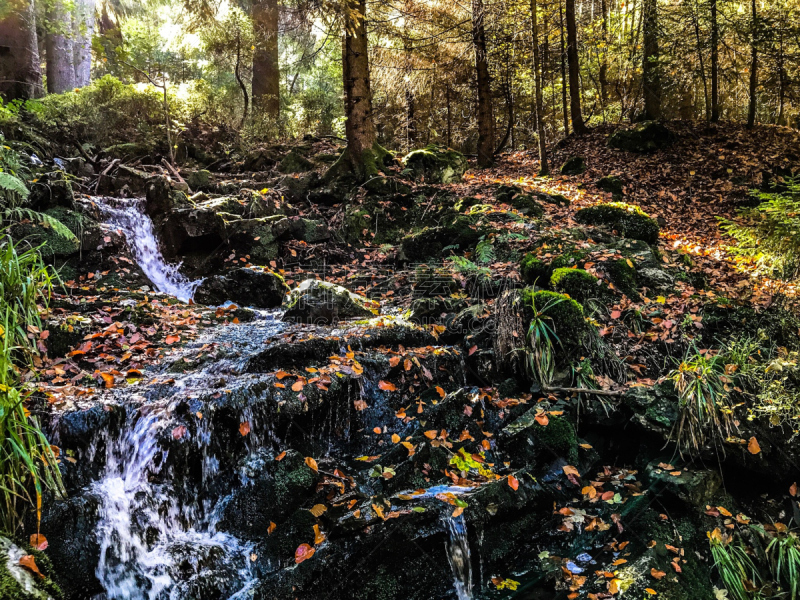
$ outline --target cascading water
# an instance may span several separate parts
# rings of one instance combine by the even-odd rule
[[[161,476],[169,454],[158,444],[158,434],[167,421],[163,412],[157,409],[148,414],[134,416],[118,439],[108,442],[105,473],[92,487],[100,502],[100,520],[97,530],[101,558],[95,573],[105,590],[104,600],[181,600],[195,596],[192,590],[210,576],[225,581],[229,597],[244,597],[244,593],[255,582],[250,567],[251,546],[230,535],[216,531],[213,507],[194,501],[181,503],[173,486],[168,483],[154,483],[150,480],[169,479]],[[196,442],[205,454],[208,437],[201,432]]]
[[[144,210],[144,199],[109,199],[94,198],[103,217],[114,227],[122,232],[135,259],[142,270],[158,291],[174,296],[180,300],[187,302],[191,299],[200,281],[191,281],[179,272],[178,267],[167,263],[160,252],[158,242],[155,235],[152,221]]]
[[[467,536],[466,523],[462,515],[455,517],[447,517],[446,521],[449,537],[447,544],[448,559],[454,576],[454,586],[459,600],[469,600],[473,599],[470,550]]]

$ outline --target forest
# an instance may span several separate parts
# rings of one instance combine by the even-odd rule
[[[784,0],[0,0],[0,600],[799,600],[800,585],[800,2]]]

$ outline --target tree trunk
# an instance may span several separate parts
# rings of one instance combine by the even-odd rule
[[[569,77],[570,95],[570,111],[573,131],[577,134],[584,134],[589,131],[583,120],[581,112],[580,73],[579,68],[577,42],[577,34],[575,14],[575,0],[566,0],[566,8],[565,12],[567,32],[567,53]]]
[[[278,21],[279,17],[278,0],[254,0],[252,10],[253,25],[256,39],[253,61],[252,93],[254,107],[264,112],[269,118],[276,120],[280,117],[280,82],[278,36]]]
[[[719,63],[718,46],[719,35],[717,17],[717,0],[711,0],[711,71],[711,122],[718,122],[720,117],[718,79],[719,75]]]
[[[542,87],[542,82],[543,74],[540,68],[538,24],[536,0],[531,0],[530,4],[531,10],[533,57],[533,75],[535,91],[535,104],[540,166],[539,175],[544,176],[549,175],[549,167],[547,157],[546,144]]]
[[[561,54],[560,59],[562,102],[562,111],[564,130],[564,135],[568,136],[570,132],[567,93],[568,88],[566,70],[566,54],[565,31],[563,9],[563,5],[559,1],[560,36],[560,46]]]
[[[404,48],[405,72],[406,76],[405,85],[406,121],[407,146],[412,149],[417,139],[416,116],[416,100],[411,81],[412,69],[412,64],[411,60],[412,54],[412,45],[410,39],[406,38],[403,40]]]
[[[0,22],[0,94],[6,101],[16,99],[29,99],[42,96],[42,83],[36,31],[35,13],[33,0],[17,0],[14,6]]]
[[[697,0],[695,0],[695,10],[693,16],[693,21],[695,32],[697,47],[700,72],[703,85],[705,116],[706,120],[710,120],[711,116],[711,104],[708,89],[706,73],[704,62],[703,51],[701,40],[699,20],[699,8],[697,5]]]
[[[75,88],[75,74],[71,15],[65,4],[67,0],[54,0],[48,14],[48,21],[51,29],[46,35],[46,61],[47,89],[49,93],[64,93]]]
[[[757,35],[757,11],[756,0],[752,0],[751,8],[752,14],[751,47],[751,59],[749,85],[749,101],[747,127],[752,128],[755,124],[757,104],[757,66],[758,68],[756,39]]]
[[[645,0],[643,4],[643,77],[644,107],[644,119],[649,120],[657,120],[661,118],[661,90],[659,69],[657,0]]]
[[[607,0],[601,0],[602,24],[602,33],[603,49],[601,53],[601,62],[599,72],[599,76],[601,103],[603,111],[603,117],[605,123],[605,111],[607,106],[608,88],[608,62],[607,58],[608,54],[608,11]]]
[[[352,168],[360,178],[371,175],[369,162],[377,139],[373,117],[368,54],[368,41],[366,29],[366,0],[346,0],[344,7],[345,34],[343,48],[343,77],[344,81],[347,151]]]
[[[486,39],[484,21],[485,14],[483,0],[472,0],[472,32],[475,57],[477,81],[478,135],[478,167],[485,167],[492,164],[494,151],[494,120],[491,93],[491,84],[488,65]]]
[[[447,141],[447,146],[452,148],[452,119],[451,96],[451,90],[449,84],[446,87],[446,119]]]
[[[92,41],[95,25],[95,0],[74,0],[74,23],[73,40],[75,79],[75,87],[83,87],[90,84],[91,78]]]

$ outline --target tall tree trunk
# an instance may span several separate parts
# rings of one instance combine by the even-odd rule
[[[451,89],[448,84],[446,87],[446,119],[447,141],[447,146],[452,148],[452,118],[451,95]]]
[[[241,41],[237,34],[236,47],[236,57],[234,74],[243,96],[243,109],[242,118],[239,127],[240,129],[244,127],[249,113],[249,98],[247,88],[240,72],[241,68]],[[166,77],[164,77],[165,101],[166,103]]]
[[[366,29],[366,0],[345,0],[344,15],[345,33],[343,47],[343,75],[344,81],[347,151],[352,168],[360,178],[370,175],[367,162],[372,154],[377,139],[373,116],[368,53],[368,41]]]
[[[416,100],[411,81],[412,67],[412,46],[411,42],[408,38],[404,38],[403,42],[404,46],[404,57],[405,63],[404,67],[406,76],[405,83],[406,119],[406,130],[407,144],[409,148],[413,148],[417,138],[416,115]]]
[[[53,0],[51,8],[48,12],[48,23],[50,30],[46,35],[46,61],[47,89],[49,93],[64,93],[75,88],[75,76],[71,13],[67,9],[66,0]]]
[[[696,39],[700,73],[703,86],[704,97],[705,115],[706,120],[710,120],[711,116],[711,104],[708,89],[706,71],[704,63],[703,50],[701,40],[699,20],[699,8],[697,5],[697,0],[695,0],[695,10],[693,16],[693,21]]]
[[[711,122],[718,122],[720,117],[719,96],[719,56],[718,52],[719,38],[719,34],[717,16],[717,0],[711,0],[710,10],[711,16],[711,115]]]
[[[562,102],[562,111],[564,131],[564,135],[568,137],[570,129],[569,124],[568,101],[568,89],[566,69],[566,53],[565,30],[563,10],[563,4],[559,1],[560,37],[560,47],[561,53],[560,60],[561,80]]]
[[[643,72],[644,114],[645,120],[656,120],[661,118],[661,88],[659,68],[657,0],[645,0],[643,4]]]
[[[488,63],[486,39],[484,20],[485,14],[483,0],[472,0],[472,33],[476,67],[477,81],[478,137],[478,166],[485,167],[492,164],[494,151],[494,119],[491,94],[491,84]]]
[[[749,101],[747,127],[752,128],[755,124],[757,104],[757,70],[758,66],[757,53],[757,11],[756,0],[752,0],[751,7],[752,14],[751,37],[751,59],[749,85]]]
[[[278,25],[279,17],[278,0],[254,0],[252,8],[252,16],[256,40],[253,61],[252,93],[254,106],[272,119],[278,120],[280,113],[280,82],[278,36]]]
[[[95,25],[95,0],[74,0],[73,42],[75,77],[75,87],[83,87],[89,84],[91,79],[92,41]]]
[[[42,94],[42,83],[36,31],[34,4],[33,0],[14,0],[13,4],[7,7],[8,11],[0,22],[0,94],[6,100],[35,98]]]
[[[540,166],[539,175],[549,175],[549,168],[547,156],[545,131],[544,122],[544,115],[542,85],[543,74],[540,67],[538,26],[537,9],[537,0],[531,0],[530,5],[531,11],[533,58],[533,75],[535,91],[535,102]]]
[[[607,58],[608,54],[608,11],[607,0],[601,0],[602,33],[603,49],[601,53],[601,62],[599,72],[599,76],[601,103],[603,111],[603,117],[605,121],[605,110],[607,106],[608,90],[608,62]]]
[[[570,111],[573,131],[577,134],[584,134],[588,132],[581,113],[580,75],[578,58],[577,37],[577,32],[575,14],[575,0],[566,0],[566,7],[565,12],[567,32],[567,54],[569,75],[570,97]]]

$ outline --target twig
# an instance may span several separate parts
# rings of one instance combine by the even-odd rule
[[[579,393],[593,394],[603,396],[621,396],[625,394],[626,390],[604,390],[585,388],[563,387],[542,387],[542,390],[546,392],[556,392]]]
[[[162,158],[162,162],[171,174],[181,183],[186,185],[188,190],[189,194],[193,193],[191,189],[185,181],[180,174],[166,159]]]

